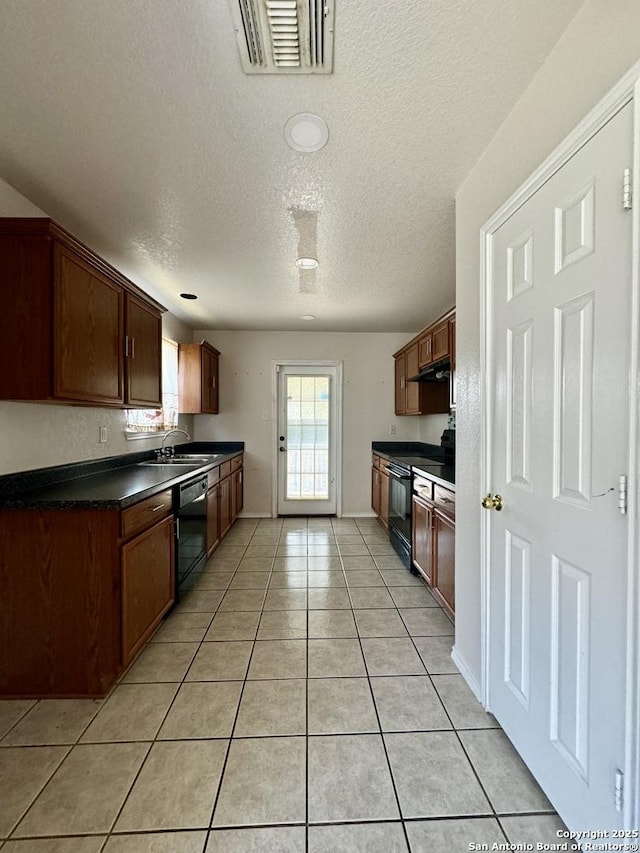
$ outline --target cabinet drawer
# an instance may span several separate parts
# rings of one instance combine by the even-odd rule
[[[389,461],[387,459],[380,457],[379,462],[379,467],[381,471],[385,471],[387,470],[389,465]]]
[[[216,466],[208,471],[208,488],[210,488],[214,485],[219,482],[220,478],[220,466]]]
[[[372,457],[372,466],[377,469],[379,469],[380,465],[380,458],[377,454],[373,454]]]
[[[231,461],[226,461],[228,462],[223,463],[219,466],[219,470],[220,474],[219,475],[221,480],[229,476],[231,472]]]
[[[170,489],[159,493],[123,511],[121,516],[122,522],[122,535],[125,540],[156,523],[172,512],[172,493]]]
[[[429,501],[433,500],[433,491],[434,485],[432,481],[419,477],[414,477],[413,488],[414,492],[422,498]]]
[[[242,467],[243,463],[243,456],[237,456],[230,460],[231,468],[231,472],[238,470]]]
[[[436,484],[434,484],[434,494],[433,499],[437,506],[445,512],[451,515],[455,515],[455,493],[447,489]]]

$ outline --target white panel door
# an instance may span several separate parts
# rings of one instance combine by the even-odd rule
[[[337,474],[338,412],[339,408],[338,369],[337,365],[311,364],[280,365],[278,375],[278,490],[277,509],[279,515],[332,515],[336,514]]]
[[[503,511],[490,510],[489,659],[489,706],[569,827],[609,829],[621,825],[621,814],[614,806],[615,773],[624,763],[626,578],[627,522],[617,509],[617,478],[628,471],[631,268],[631,214],[622,208],[622,174],[632,163],[632,105],[627,105],[493,235],[491,258],[491,364],[493,393],[490,488],[504,497]]]

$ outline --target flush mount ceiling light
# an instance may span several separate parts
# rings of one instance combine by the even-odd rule
[[[320,265],[317,259],[309,257],[300,257],[295,262],[296,266],[301,270],[311,270],[315,269]]]
[[[182,293],[181,292],[180,297],[187,300],[194,300],[198,299],[198,296],[194,294],[190,293]]]
[[[311,315],[309,314],[307,315],[301,315],[300,318],[301,320],[310,321],[314,320],[316,319],[315,315]]]
[[[295,150],[306,153],[316,152],[325,146],[329,137],[329,132],[327,124],[320,116],[310,113],[301,113],[293,116],[287,121],[284,131],[285,138],[290,147]]]

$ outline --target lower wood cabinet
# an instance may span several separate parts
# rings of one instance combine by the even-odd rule
[[[427,478],[414,477],[412,508],[412,559],[414,568],[422,575],[432,589],[434,596],[453,619],[455,609],[455,493]]]
[[[123,663],[125,667],[133,659],[153,632],[174,601],[175,591],[174,538],[174,516],[169,516],[137,536],[122,547],[122,637]]]
[[[374,453],[371,474],[371,506],[377,518],[379,519],[380,513],[380,500],[381,496],[380,489],[380,482],[379,457]]]
[[[378,520],[385,530],[389,530],[389,475],[387,469],[388,463],[387,459],[374,453],[372,457],[371,487],[372,491],[371,504],[374,512]]]
[[[442,598],[440,603],[453,615],[455,608],[455,523],[452,518],[442,513],[436,509],[434,513],[434,521],[433,530],[434,562],[436,569],[436,581],[435,588]]]
[[[413,499],[412,556],[414,565],[429,584],[433,585],[433,512],[432,505],[421,498],[414,495]]]
[[[210,470],[208,474],[207,509],[207,554],[210,556],[227,532],[243,508],[243,456],[239,455]]]

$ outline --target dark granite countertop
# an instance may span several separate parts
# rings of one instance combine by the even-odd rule
[[[445,462],[443,449],[438,445],[416,442],[372,442],[372,451],[383,457],[412,469],[414,473],[424,476],[448,488],[455,489],[455,466]]]
[[[149,465],[139,464],[154,458],[154,451],[135,453],[87,462],[17,473],[0,477],[0,508],[62,509],[67,508],[103,509],[123,509],[137,502],[198,475],[244,451],[244,442],[193,442],[176,446],[176,452],[220,454],[215,460],[205,464],[194,462],[185,467],[168,464]]]

